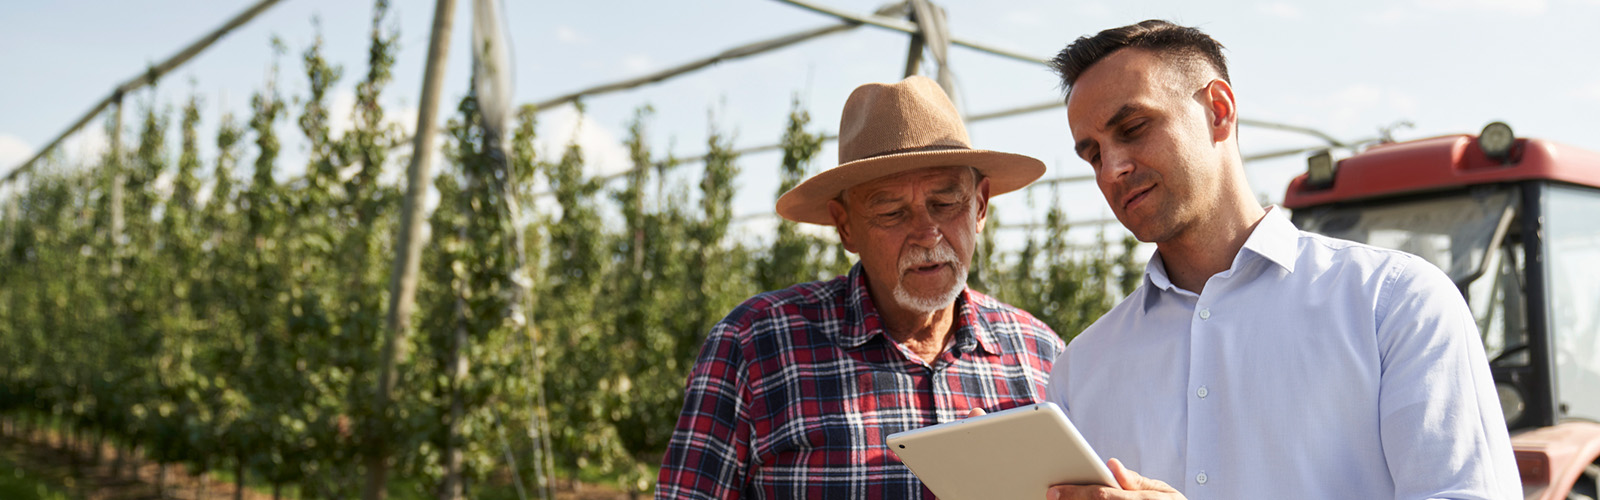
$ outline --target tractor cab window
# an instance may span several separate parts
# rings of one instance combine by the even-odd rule
[[[1298,228],[1335,237],[1408,252],[1424,258],[1446,272],[1465,296],[1474,315],[1489,358],[1497,365],[1528,365],[1525,305],[1523,298],[1523,249],[1513,221],[1519,196],[1517,191],[1505,186],[1490,186],[1440,195],[1374,203],[1357,203],[1295,211],[1294,218]]]
[[[1600,386],[1600,190],[1554,184],[1546,203],[1546,254],[1549,265],[1548,295],[1550,301],[1551,327],[1554,339],[1557,397],[1565,416],[1600,421],[1600,392],[1593,389]]]

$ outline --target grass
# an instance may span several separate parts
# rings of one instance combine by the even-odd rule
[[[0,457],[0,497],[9,500],[71,500],[75,498],[67,494],[64,486],[39,476],[29,474],[23,469],[8,461],[4,457]]]

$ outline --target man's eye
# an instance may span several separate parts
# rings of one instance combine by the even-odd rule
[[[898,217],[903,214],[904,210],[896,210],[896,211],[880,213],[877,217],[884,218],[893,218]]]
[[[1126,137],[1130,137],[1138,134],[1144,128],[1145,124],[1142,122],[1127,128],[1123,130],[1123,135]]]

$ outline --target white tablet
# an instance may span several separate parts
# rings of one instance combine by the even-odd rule
[[[942,500],[1038,500],[1043,499],[1050,486],[1061,484],[1098,484],[1116,487],[1115,478],[1055,403],[1041,403],[893,434],[886,438],[891,450]]]

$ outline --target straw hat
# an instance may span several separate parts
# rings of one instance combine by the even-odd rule
[[[990,180],[990,195],[995,196],[1022,188],[1043,175],[1046,167],[1038,160],[1024,155],[972,149],[964,124],[952,102],[933,80],[920,76],[913,76],[894,84],[872,83],[858,87],[847,100],[842,114],[838,140],[839,165],[813,176],[780,197],[776,205],[777,213],[788,220],[831,226],[833,222],[826,204],[848,188],[882,177],[920,168],[947,166],[973,166]]]

